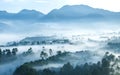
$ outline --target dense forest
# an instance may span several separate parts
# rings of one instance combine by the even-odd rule
[[[42,70],[37,70],[34,68],[33,68],[31,64],[33,64],[37,62],[38,63],[42,64],[49,60],[54,60],[56,58],[57,61],[57,57],[66,55],[67,53],[68,52],[64,52],[59,54],[59,51],[58,54],[55,56],[50,57],[46,59],[43,59],[39,60],[39,63],[38,61],[26,63],[22,65],[16,69],[13,75],[120,75],[119,71],[120,71],[119,63],[120,61],[119,56],[117,57],[112,54],[111,54],[108,52],[107,51],[101,61],[99,61],[96,63],[87,63],[80,65],[73,66],[70,62],[69,64],[69,62],[63,65],[62,67],[54,69],[48,68],[46,68]]]

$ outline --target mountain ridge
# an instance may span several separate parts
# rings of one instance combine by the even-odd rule
[[[6,11],[0,11],[0,19],[9,19],[16,20],[14,19],[19,20],[25,19],[23,20],[27,19],[31,20],[29,19],[38,19],[44,16],[45,15],[41,12],[34,10],[22,9],[24,10],[22,10],[17,13],[10,13]]]
[[[92,19],[111,19],[109,18],[114,19],[118,19],[120,16],[120,12],[115,12],[107,10],[96,8],[91,7],[87,5],[66,5],[64,6],[59,9],[54,9],[47,14],[46,15],[38,11],[34,10],[32,10],[24,9],[17,13],[9,13],[6,11],[0,11],[0,19],[8,19],[23,20],[36,20],[45,21],[60,20],[80,19],[89,19],[87,18]]]

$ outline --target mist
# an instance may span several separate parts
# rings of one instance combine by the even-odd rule
[[[13,21],[9,21],[4,20],[0,21],[0,23],[4,24],[8,26],[9,26],[9,28],[3,27],[0,28],[1,29],[0,36],[1,36],[0,39],[0,43],[2,43],[12,41],[16,41],[24,38],[29,36],[33,36],[50,35],[63,35],[65,36],[74,35],[91,34],[98,34],[105,33],[118,32],[120,31],[119,26],[120,28],[119,22],[109,21],[98,21],[94,22],[90,21],[75,21],[71,22],[73,21],[67,22],[47,22],[31,21],[18,21],[20,20]],[[3,39],[4,41],[4,42],[2,41]],[[9,35],[9,39],[8,37]],[[15,40],[12,40],[13,39]]]
[[[9,42],[16,41],[14,42],[18,42],[23,39],[27,37],[49,36],[53,36],[53,35],[61,38],[65,38],[64,37],[68,39],[73,43],[72,45],[68,44],[64,44],[46,45],[32,45],[22,46],[4,47],[0,47],[3,50],[8,49],[12,50],[14,48],[18,48],[17,59],[11,62],[8,62],[0,65],[0,69],[1,69],[0,75],[12,75],[16,68],[23,64],[27,62],[34,61],[40,59],[40,52],[42,51],[42,47],[44,46],[48,54],[48,50],[51,49],[53,50],[54,54],[55,55],[57,51],[65,51],[72,52],[71,55],[71,57],[66,57],[61,59],[65,62],[57,63],[49,63],[48,65],[38,66],[33,67],[38,70],[48,68],[57,68],[62,67],[65,63],[70,62],[73,66],[83,64],[86,62],[96,63],[101,60],[105,53],[106,52],[108,51],[118,56],[119,54],[117,53],[113,50],[106,49],[105,47],[108,40],[115,36],[118,37],[119,37],[119,29],[120,25],[119,22],[109,21],[98,21],[94,22],[90,21],[82,21],[58,22],[48,22],[30,21],[9,21],[3,20],[5,21],[0,21],[0,23],[5,25],[9,26],[9,28],[3,27],[1,28],[0,37],[0,45],[5,45]],[[27,57],[21,56],[21,54],[26,51],[31,47],[33,50],[34,54],[33,55],[25,56]],[[80,54],[76,55],[76,53],[74,53],[78,51],[84,51],[87,53],[83,54]],[[69,60],[67,59],[72,59],[70,58],[74,58],[74,60]],[[3,29],[5,30],[2,30]],[[82,59],[83,58],[85,59]],[[79,61],[80,60],[82,61]]]

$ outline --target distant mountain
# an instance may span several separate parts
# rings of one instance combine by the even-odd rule
[[[28,41],[34,42],[35,41],[46,41],[55,39],[55,37],[51,36],[42,36],[38,37],[26,37],[25,39],[21,40],[21,42]]]
[[[16,14],[14,16],[15,20],[16,18],[21,19],[39,19],[44,16],[44,14],[38,11],[34,10],[29,10],[25,9]]]
[[[27,37],[23,39],[18,42],[9,42],[4,46],[13,46],[26,45],[45,45],[58,44],[72,44],[70,40],[66,38],[67,39],[63,38],[58,38],[54,36],[39,36],[37,37]]]
[[[12,18],[14,14],[13,13],[9,13],[5,11],[0,11],[0,19],[12,19]]]
[[[0,19],[4,19],[15,20],[32,20],[30,19],[34,20],[39,19],[44,16],[44,14],[40,12],[35,10],[30,10],[24,9],[22,10],[18,13],[9,13],[5,11],[0,11]]]
[[[66,5],[59,9],[55,9],[50,12],[46,15],[45,15],[42,13],[38,11],[34,10],[30,10],[24,9],[22,10],[18,13],[9,13],[5,11],[0,11],[0,19],[4,19],[15,20],[35,20],[44,21],[59,20],[57,21],[64,20],[62,21],[69,20],[84,19],[91,19],[95,20],[98,19],[102,19],[106,20],[109,19],[116,20],[120,19],[120,12],[114,12],[102,9],[94,8],[91,7],[86,5]]]
[[[100,18],[98,19],[102,18],[100,19],[106,18],[104,19],[108,18],[106,19],[113,18],[119,18],[120,16],[120,12],[112,12],[107,10],[95,8],[90,7],[86,5],[73,5],[69,6],[71,5],[65,5],[67,6],[63,6],[63,7],[59,9],[55,9],[53,10],[44,17],[44,19],[50,20],[48,19],[53,20],[57,20],[72,19],[85,19],[90,18],[91,19],[95,19]]]

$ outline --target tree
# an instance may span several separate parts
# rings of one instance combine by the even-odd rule
[[[81,70],[82,71],[80,66],[76,66],[73,73],[75,74],[73,75],[81,75],[82,74]]]
[[[60,70],[60,75],[73,75],[73,67],[69,62],[63,66]]]
[[[53,53],[52,49],[49,49],[49,54],[52,55]]]
[[[23,56],[24,54],[25,56],[33,54],[33,51],[31,47],[25,52],[23,52]]]
[[[32,48],[30,47],[27,52],[29,53],[27,54],[32,54],[33,52]]]
[[[103,58],[102,61],[102,69],[103,75],[109,75],[110,67],[109,69],[110,64],[109,60],[105,58]]]
[[[102,75],[102,71],[100,66],[99,65],[99,61],[97,64],[93,64],[92,66],[91,75]]]
[[[37,45],[40,45],[40,43],[41,42],[37,41]]]
[[[10,50],[11,49],[6,49],[7,54],[6,52],[7,57],[8,56],[11,56],[12,54]]]
[[[13,48],[12,50],[12,54],[15,55],[17,54],[15,53],[19,50],[17,48]]]
[[[5,56],[6,54],[6,50],[3,50],[2,55]]]
[[[0,59],[2,56],[2,50],[0,48]]]
[[[21,66],[17,68],[13,74],[14,75],[39,75],[37,71],[31,67],[24,64],[24,65]]]
[[[41,51],[40,56],[42,59],[46,59],[48,56],[48,54],[43,51]]]
[[[44,52],[46,50],[44,46],[43,45],[42,49]]]
[[[44,69],[42,73],[42,75],[55,75],[55,72],[48,69]]]
[[[61,55],[63,53],[61,51],[57,51],[57,55]]]

